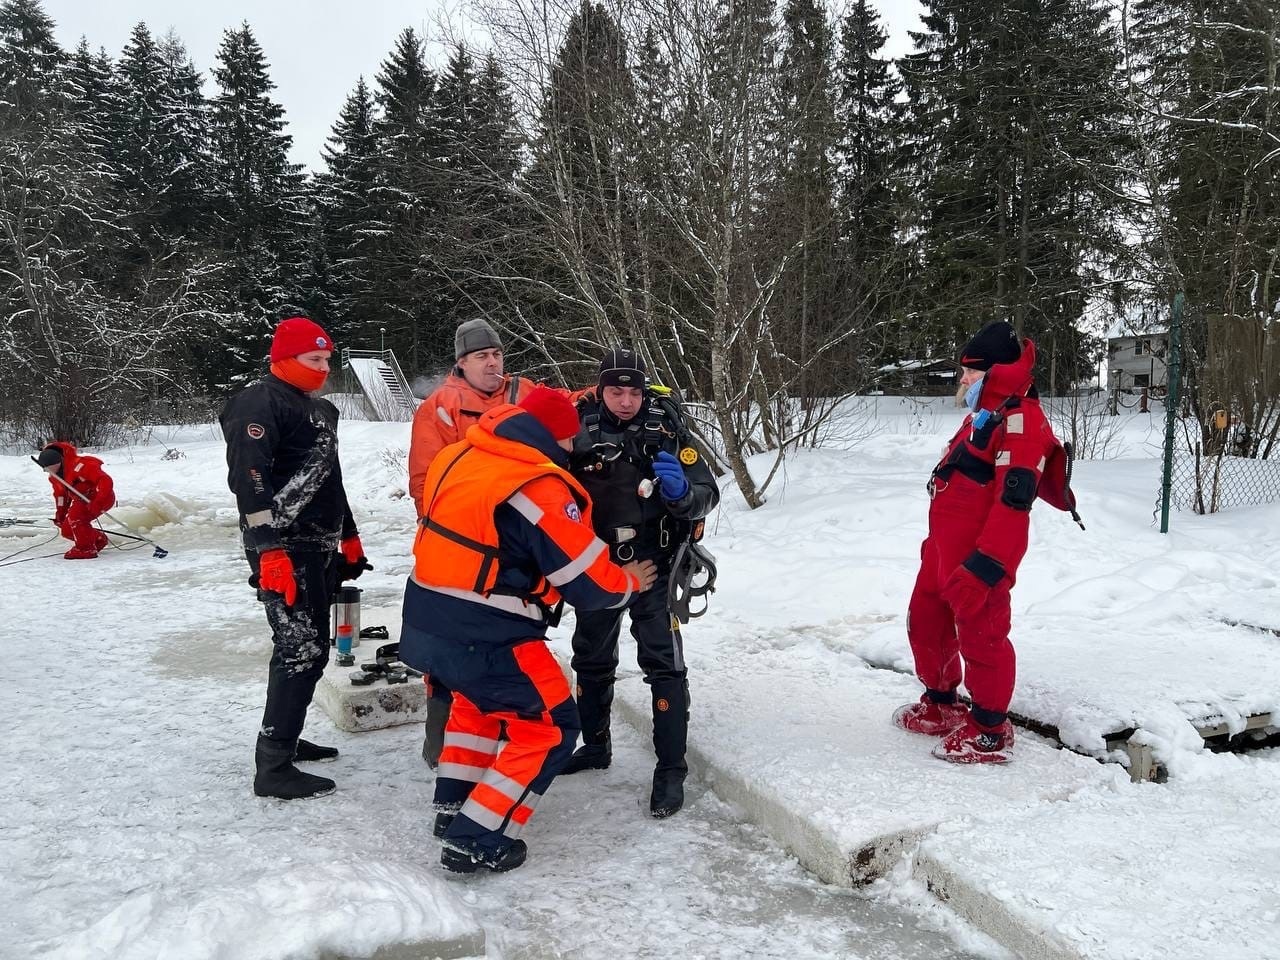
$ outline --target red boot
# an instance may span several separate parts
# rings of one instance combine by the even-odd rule
[[[64,559],[92,559],[98,556],[97,536],[103,536],[100,532],[87,523],[72,524],[71,530],[74,546],[64,554]]]
[[[964,724],[947,735],[932,751],[934,756],[952,763],[1006,763],[1010,761],[1014,735],[1012,726],[1007,720],[994,729],[981,728],[970,716]]]
[[[965,723],[968,717],[968,709],[959,702],[949,704],[933,702],[925,693],[918,702],[902,706],[894,712],[892,720],[895,725],[907,731],[930,736],[943,736]]]

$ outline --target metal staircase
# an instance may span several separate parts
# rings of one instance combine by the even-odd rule
[[[386,421],[411,421],[417,404],[404,375],[392,350],[373,351],[344,348],[341,352],[341,368],[348,373],[362,393],[374,419]]]

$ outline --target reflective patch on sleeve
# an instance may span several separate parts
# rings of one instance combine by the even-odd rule
[[[1043,473],[1047,462],[1046,458],[1042,456],[1039,461],[1037,467],[1037,472]]]
[[[997,453],[994,463],[995,467],[1008,466],[1011,462],[1011,453],[1008,451],[1001,451]]]
[[[1006,419],[1006,429],[1008,434],[1021,434],[1025,432],[1024,419],[1024,414],[1022,412],[1009,414]]]
[[[436,409],[437,417],[446,425],[450,427],[454,427],[454,422],[447,412],[443,407],[437,407]]]
[[[518,491],[506,501],[519,513],[532,524],[537,525],[544,514],[544,510],[523,492]]]
[[[576,558],[558,570],[546,575],[547,581],[557,587],[561,587],[586,571],[597,558],[607,550],[607,544],[595,537],[585,550]]]
[[[262,510],[246,515],[246,523],[248,527],[267,526],[271,525],[273,516],[271,510]]]

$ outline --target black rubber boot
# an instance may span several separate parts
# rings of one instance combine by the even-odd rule
[[[292,764],[297,744],[293,741],[275,741],[259,736],[255,752],[256,772],[254,783],[254,791],[257,796],[289,800],[304,799],[321,796],[334,792],[336,788],[334,781],[300,771]]]
[[[611,764],[610,716],[614,690],[614,680],[595,681],[579,678],[577,686],[577,703],[581,726],[583,743],[568,760],[560,775],[572,774],[586,770],[606,770]]]
[[[301,738],[298,740],[293,762],[330,762],[337,759],[339,752],[337,748],[318,745]]]
[[[687,680],[666,678],[652,680],[650,685],[653,703],[653,740],[657,759],[650,801],[651,816],[660,819],[671,816],[682,808],[684,800],[683,786],[688,770],[686,760],[689,697]]]
[[[433,835],[438,839],[443,839],[449,828],[456,816],[456,811],[451,812],[447,811],[441,811],[436,814],[433,826]]]
[[[437,769],[443,748],[444,734],[451,708],[451,701],[436,697],[427,697],[427,717],[425,725],[425,736],[422,751],[422,757],[432,770]]]
[[[441,862],[445,869],[451,872],[467,874],[473,873],[482,868],[498,873],[510,871],[522,865],[527,857],[527,846],[523,840],[516,839],[497,858],[491,859],[474,852],[466,852],[447,845],[442,848]]]

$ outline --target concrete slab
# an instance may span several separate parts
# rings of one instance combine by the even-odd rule
[[[999,821],[1044,801],[1064,798],[1085,785],[1099,783],[1111,776],[1096,762],[1056,748],[1031,735],[1019,735],[1015,762],[1005,767],[949,765],[930,756],[935,740],[897,730],[889,721],[895,707],[918,698],[919,686],[913,680],[867,666],[851,657],[835,658],[817,644],[798,644],[789,648],[759,648],[745,652],[732,673],[723,673],[705,688],[693,674],[689,756],[722,797],[738,804],[809,869],[834,885],[862,885],[884,874],[907,849],[940,824],[968,815]],[[638,676],[619,682],[616,701],[620,713],[643,731],[651,731],[649,690]]]
[[[350,676],[361,673],[359,664],[373,661],[378,647],[387,643],[398,642],[401,620],[399,607],[362,610],[362,626],[386,625],[390,637],[386,640],[365,640],[353,650],[357,666],[339,667],[331,660],[317,686],[314,699],[339,729],[354,732],[378,729],[406,723],[426,722],[426,702],[425,685],[420,678],[410,677],[407,683],[389,684],[382,678],[367,686],[358,686],[351,683]]]
[[[1018,811],[996,830],[976,830],[965,821],[942,825],[922,842],[914,862],[915,874],[963,916],[1027,960],[1133,960],[1160,956],[1194,960],[1274,960],[1280,953],[1275,934],[1280,918],[1280,837],[1273,828],[1275,797],[1280,791],[1280,758],[1273,753],[1256,757],[1202,756],[1194,778],[1160,785],[1119,782],[1107,791],[1084,791],[1067,803],[1043,804]]]

